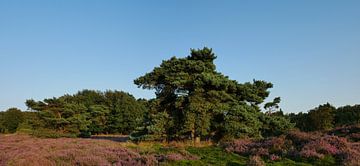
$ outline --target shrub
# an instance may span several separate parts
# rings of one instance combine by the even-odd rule
[[[314,164],[314,165],[325,166],[331,166],[338,165],[340,164],[336,163],[336,160],[333,156],[329,155],[325,155],[323,158],[323,159],[315,161]]]
[[[249,154],[250,147],[253,143],[253,141],[249,139],[237,139],[239,140],[235,140],[229,143],[226,143],[225,146],[225,150],[228,152],[232,152],[240,154]]]
[[[197,160],[200,159],[196,156],[195,156],[188,154],[172,153],[168,154],[167,154],[165,158],[170,161],[188,160]]]
[[[77,137],[77,135],[70,133],[64,133],[49,129],[41,128],[35,130],[30,134],[36,137],[43,138],[60,138],[62,137],[73,138]]]
[[[293,144],[297,147],[300,147],[309,142],[315,140],[320,137],[319,134],[319,133],[312,132],[312,133],[307,132],[303,132],[294,130],[292,131],[291,131],[286,135],[286,139],[291,140]]]
[[[352,141],[356,141],[354,142],[360,141],[360,124],[356,124],[358,125],[353,125],[342,127],[338,127],[328,132],[329,135],[334,135],[342,137],[345,137]]]
[[[335,162],[335,159],[332,162],[333,158],[339,158],[337,159],[344,160],[341,158],[345,158],[347,149],[351,147],[349,142],[348,142],[346,138],[341,138],[343,137],[325,135],[304,145],[299,153],[299,156],[304,158],[307,159],[313,160],[317,160],[318,162],[327,163]]]
[[[360,158],[360,144],[358,143],[351,143],[351,144],[347,149],[343,150],[343,152],[340,156],[344,165],[353,166],[360,166],[359,160]]]
[[[27,134],[32,134],[34,131],[32,127],[29,123],[24,122],[20,124],[19,125],[16,132],[18,133]]]
[[[259,140],[242,139],[233,141],[229,143],[225,144],[225,151],[232,152],[242,155],[264,157],[271,161],[281,160],[281,158],[287,158],[294,159],[297,161],[304,161],[319,165],[337,165],[341,164],[348,165],[355,165],[358,163],[360,156],[360,143],[354,142],[349,142],[346,138],[333,135],[322,135],[319,133],[306,133],[297,131],[293,131],[284,136],[276,137]]]
[[[273,161],[277,161],[281,159],[282,158],[276,155],[272,154],[270,156],[270,160]]]
[[[274,137],[266,139],[260,142],[258,145],[260,148],[264,148],[268,149],[269,153],[274,154],[282,155],[282,154],[287,152],[291,145],[290,145],[291,143],[287,141],[286,141],[285,137],[281,136],[279,137]]]
[[[157,162],[154,156],[143,156],[138,153],[125,148],[118,144],[110,141],[85,139],[62,138],[54,139],[44,139],[36,138],[24,135],[12,135],[8,136],[0,136],[0,165],[78,165],[155,165]]]
[[[271,154],[273,154],[277,156],[279,155],[283,155],[283,153],[287,153],[291,147],[291,143],[285,140],[285,137],[274,137],[270,138],[258,141],[253,141],[248,139],[244,139],[236,140],[232,142],[225,145],[226,147],[226,151],[231,152],[233,152],[242,155],[248,155],[261,156],[269,158]]]
[[[317,159],[321,159],[325,156],[324,155],[319,153],[314,149],[310,148],[312,149],[304,148],[306,149],[301,150],[299,154],[300,156],[300,157],[304,158],[315,159],[315,160]]]
[[[352,140],[356,142],[360,141],[360,133],[350,133],[352,134],[348,134],[350,135],[348,136],[350,140]]]
[[[269,156],[269,150],[265,148],[261,148],[263,147],[259,148],[251,148],[250,153],[250,154],[259,156],[263,156],[264,157]]]
[[[170,161],[174,161],[185,160],[185,157],[180,154],[176,153],[172,153],[167,155],[166,154],[166,159]]]
[[[262,160],[260,156],[251,156],[247,164],[249,166],[265,166],[265,162]]]

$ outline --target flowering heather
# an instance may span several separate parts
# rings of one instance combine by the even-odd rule
[[[325,159],[325,156],[330,156],[338,160],[339,164],[350,166],[360,166],[360,142],[350,142],[347,138],[334,135],[329,135],[317,133],[308,133],[293,131],[284,136],[269,138],[261,140],[251,140],[247,139],[239,140],[235,140],[225,145],[225,149],[229,152],[233,152],[241,155],[256,156],[252,159],[255,161],[256,157],[263,157],[268,159],[272,161],[276,161],[282,158],[298,158],[314,160],[320,160]]]
[[[319,153],[314,149],[310,149],[304,148],[306,149],[301,150],[299,153],[300,156],[304,158],[320,159],[324,158],[324,155]]]
[[[354,125],[342,127],[338,127],[334,129],[327,133],[330,135],[335,135],[348,138],[349,140],[354,141],[360,141],[360,124],[356,124],[358,125]]]
[[[360,141],[360,133],[351,133],[351,135],[350,133],[348,137],[352,140],[356,141]]]
[[[295,131],[291,131],[286,135],[286,139],[288,139],[292,141],[295,146],[302,146],[307,143],[311,141],[315,140],[320,137],[320,135],[319,133],[311,132],[312,133],[308,132]]]
[[[286,151],[288,146],[285,137],[275,137],[271,138],[258,141],[252,141],[248,139],[244,139],[236,140],[227,144],[225,149],[227,150],[225,151],[237,153],[241,155],[252,155],[257,156],[270,157],[270,153],[271,154],[281,155],[283,151]]]
[[[70,138],[48,139],[44,139],[36,138],[25,135],[10,135],[6,136],[2,135],[0,138],[0,165],[20,165],[18,166],[27,165],[42,165],[46,166],[57,165],[81,165],[85,166],[96,165],[155,165],[157,161],[153,157],[147,156],[143,156],[126,148],[115,142],[103,140],[79,139]]]
[[[325,154],[326,155],[333,155],[333,156],[341,154],[346,149],[349,144],[345,138],[343,138],[335,136],[330,136],[326,135],[326,136],[320,138],[316,140],[310,142],[303,146],[302,150],[300,151],[300,155],[301,157],[312,158],[310,157],[319,158],[323,158]]]
[[[249,152],[250,148],[253,143],[253,141],[249,139],[238,139],[226,144],[225,150],[229,152],[234,152],[240,154],[249,154]]]
[[[345,151],[345,153],[343,153],[343,161],[344,165],[351,166],[360,166],[360,145],[359,143],[355,143],[357,144],[353,146]]]
[[[171,161],[188,160],[196,160],[200,159],[196,156],[188,154],[172,153],[168,154],[164,157],[168,160]]]
[[[250,153],[251,154],[259,156],[263,156],[264,157],[269,156],[269,149],[260,147],[261,148],[251,148]]]
[[[276,155],[272,154],[271,156],[270,154],[270,160],[273,161],[277,161],[281,159],[282,158]]]
[[[186,160],[184,159],[186,158],[182,155],[177,153],[172,153],[167,155],[166,154],[166,159],[170,161]]]
[[[249,166],[265,166],[265,162],[262,160],[260,156],[251,156],[247,164]]]

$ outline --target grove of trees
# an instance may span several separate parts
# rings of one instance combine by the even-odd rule
[[[140,88],[151,90],[155,92],[156,97],[152,99],[135,99],[131,94],[120,91],[105,91],[83,90],[73,95],[64,95],[60,97],[47,98],[41,101],[30,99],[25,102],[30,111],[22,112],[14,107],[4,112],[0,112],[0,133],[12,133],[18,131],[27,132],[39,136],[57,136],[88,137],[94,134],[130,134],[130,138],[137,141],[146,140],[170,141],[175,140],[191,140],[197,142],[201,140],[210,140],[214,141],[248,137],[257,138],[280,135],[295,127],[303,131],[326,131],[338,126],[352,125],[360,123],[360,105],[348,106],[336,108],[329,103],[321,105],[305,113],[298,113],[284,114],[279,107],[280,97],[276,97],[271,102],[263,103],[268,97],[273,86],[270,82],[259,80],[242,83],[232,79],[217,70],[214,62],[217,57],[210,48],[192,49],[189,56],[181,58],[175,57],[165,60],[151,71],[135,79],[134,83]]]
[[[315,108],[306,113],[301,112],[297,114],[293,113],[287,115],[291,120],[292,122],[296,124],[296,128],[297,128],[303,131],[324,131],[329,130],[336,127],[341,127],[351,125],[360,124],[360,105],[348,106],[350,105],[337,108],[328,103],[326,103]]]
[[[143,115],[145,111],[145,106],[140,103],[131,95],[127,93],[118,91],[108,91],[104,92],[89,90],[83,90],[74,95],[65,95],[58,98],[51,98],[41,101],[27,100],[26,104],[32,111],[36,111],[38,114],[38,119],[41,123],[37,124],[36,128],[41,129],[50,129],[62,133],[71,134],[77,136],[90,136],[91,134],[110,133],[130,134],[131,131],[142,122]]]

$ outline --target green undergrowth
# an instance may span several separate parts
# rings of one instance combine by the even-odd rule
[[[202,165],[206,166],[210,165],[223,166],[246,166],[248,161],[248,157],[238,155],[234,153],[230,153],[225,151],[221,148],[213,146],[208,146],[210,147],[189,147],[185,149],[190,153],[199,157],[201,159],[192,161],[188,160],[185,160],[173,162],[164,163],[164,165],[180,166],[191,165]],[[282,159],[284,160],[276,161],[266,161],[266,165],[273,166],[287,166],[291,165],[296,166],[308,166],[315,165],[313,164],[306,163],[300,162],[296,162],[289,159]]]
[[[169,161],[165,161],[160,163],[159,165],[168,166],[166,165],[175,166],[206,166],[210,165],[219,166],[246,166],[249,160],[249,156],[241,156],[237,154],[226,151],[220,147],[214,146],[206,146],[202,147],[188,146],[182,147],[170,146],[164,145],[160,143],[150,143],[148,144],[144,144],[138,145],[134,144],[130,144],[125,147],[127,147],[138,152],[143,155],[151,154],[156,155],[163,155],[176,153],[183,154],[189,154],[198,157],[198,160],[189,160]],[[310,161],[299,160],[295,161],[285,158],[281,160],[277,161],[272,161],[263,159],[267,166],[295,166],[328,165],[336,165],[333,158],[326,157],[322,160]]]
[[[284,160],[276,161],[277,162],[270,161],[266,161],[266,165],[269,166],[312,166],[313,164],[306,163],[300,162],[296,162],[292,160],[288,159],[282,159]]]
[[[246,157],[243,157],[233,153],[228,153],[226,152],[222,149],[218,147],[212,146],[208,146],[210,147],[188,147],[184,149],[191,154],[199,157],[199,160],[184,160],[165,163],[164,165],[175,165],[179,166],[186,165],[217,165],[221,166],[236,165],[246,165],[247,159]]]

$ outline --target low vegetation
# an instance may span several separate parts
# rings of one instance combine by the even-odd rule
[[[209,142],[202,142],[196,145],[192,142],[142,142],[138,143],[126,142],[119,142],[101,137],[103,139],[77,138],[59,138],[55,139],[45,138],[39,138],[27,135],[21,134],[0,135],[0,165],[94,165],[225,165],[320,165],[347,165],[354,166],[359,165],[358,159],[360,156],[360,142],[352,141],[344,137],[319,132],[311,133],[296,131],[290,131],[289,133],[276,137],[272,137],[261,139],[238,139],[217,144]]]
[[[53,139],[37,138],[26,135],[2,135],[0,138],[1,143],[0,146],[0,165],[78,165],[150,165],[156,162],[151,156],[141,155],[138,153],[120,145],[120,144],[109,141],[94,140],[88,139],[63,138]]]
[[[299,162],[306,162],[318,165],[358,165],[358,160],[360,156],[360,142],[352,142],[345,138],[334,135],[328,135],[324,133],[308,133],[296,131],[292,131],[285,135],[259,140],[243,139],[239,140],[235,140],[225,145],[225,149],[230,152],[233,152],[245,156],[257,156],[269,161],[277,161],[284,158],[293,160]]]

